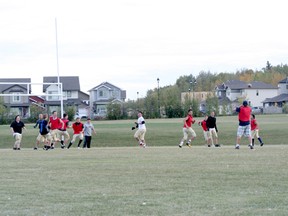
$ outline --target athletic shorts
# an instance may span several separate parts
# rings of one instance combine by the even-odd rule
[[[146,131],[146,129],[139,129],[135,132],[134,137],[135,138],[137,138],[141,140],[144,140],[145,135]]]
[[[251,135],[251,125],[249,124],[250,125],[242,126],[238,126],[237,135],[237,137],[242,137],[244,135],[246,137],[252,136]]]
[[[190,135],[195,138],[196,136],[196,134],[194,130],[190,127],[188,128],[183,128],[183,139],[186,140],[187,140],[189,135]]]

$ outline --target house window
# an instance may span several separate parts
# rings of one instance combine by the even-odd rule
[[[48,96],[48,100],[59,100],[59,97],[54,95],[50,95],[52,96]],[[48,91],[48,94],[58,94],[58,91]]]
[[[67,98],[71,98],[72,93],[70,92],[72,91],[67,91],[66,94]]]
[[[20,97],[19,93],[13,93],[16,94],[12,96],[12,101],[15,102],[20,102]]]
[[[101,90],[99,92],[99,97],[107,97],[107,91]]]
[[[286,89],[288,89],[288,85],[286,85]]]

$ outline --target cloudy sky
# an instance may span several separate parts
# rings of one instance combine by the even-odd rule
[[[242,68],[259,69],[265,67],[267,60],[273,65],[288,63],[288,55],[287,4],[285,0],[243,0],[239,1],[223,0],[93,0],[70,1],[62,0],[0,0],[0,68],[1,78],[32,78],[33,83],[43,82],[43,76],[57,76],[59,71],[60,76],[79,76],[81,89],[85,92],[105,81],[109,82],[127,91],[127,98],[136,100],[138,91],[140,97],[144,97],[148,89],[157,88],[157,78],[160,78],[159,86],[173,85],[180,76],[192,74],[196,76],[200,71],[223,72],[234,72]],[[59,70],[57,70],[56,39],[56,29],[57,29]],[[55,24],[57,19],[57,28]]]

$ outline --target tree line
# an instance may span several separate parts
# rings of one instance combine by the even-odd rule
[[[272,85],[277,86],[278,82],[288,76],[288,64],[272,66],[268,60],[265,66],[259,70],[247,69],[242,69],[235,72],[229,72],[213,73],[210,71],[200,71],[197,76],[193,76],[192,74],[180,76],[176,81],[174,85],[160,87],[159,92],[159,102],[158,99],[158,88],[148,90],[145,97],[137,99],[137,101],[133,100],[129,100],[124,104],[122,108],[116,104],[110,104],[108,107],[108,119],[130,118],[128,117],[136,118],[136,111],[141,109],[144,113],[146,118],[156,118],[163,117],[164,113],[166,118],[170,118],[185,117],[188,108],[192,108],[195,116],[199,116],[203,113],[199,113],[199,102],[195,100],[187,100],[183,105],[181,102],[181,92],[186,92],[193,91],[197,92],[202,91],[214,91],[215,87],[229,80],[239,80],[247,82],[255,81],[259,81],[272,84]],[[207,112],[214,110],[218,111],[218,99],[215,97],[208,97],[206,104]],[[118,109],[117,113],[113,112]]]

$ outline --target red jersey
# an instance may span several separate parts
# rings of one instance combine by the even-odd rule
[[[238,117],[239,117],[239,121],[244,122],[249,122],[250,120],[251,112],[251,108],[249,106],[245,107],[246,106],[241,106],[240,109]]]
[[[60,118],[58,118],[58,117],[54,119],[53,116],[50,116],[50,117],[49,121],[51,125],[50,124],[51,130],[53,130],[58,129],[62,127],[62,124],[60,124]]]
[[[189,115],[187,115],[187,119],[188,118],[185,122],[183,127],[186,128],[187,127],[191,127],[193,123],[194,125],[195,121],[194,119],[193,121],[193,116]]]
[[[207,125],[206,124],[206,120],[203,120],[201,123],[202,128],[204,131],[208,131]]]
[[[257,121],[256,123],[256,119],[252,119],[251,122],[251,130],[254,130],[259,129],[258,126]]]
[[[72,127],[74,131],[74,134],[80,134],[82,131],[84,127],[84,125],[80,122],[77,122],[73,123]]]
[[[64,124],[63,132],[64,131],[66,131],[68,124],[69,120],[67,119],[62,119],[62,120]],[[60,126],[61,126],[61,125],[60,124]]]

